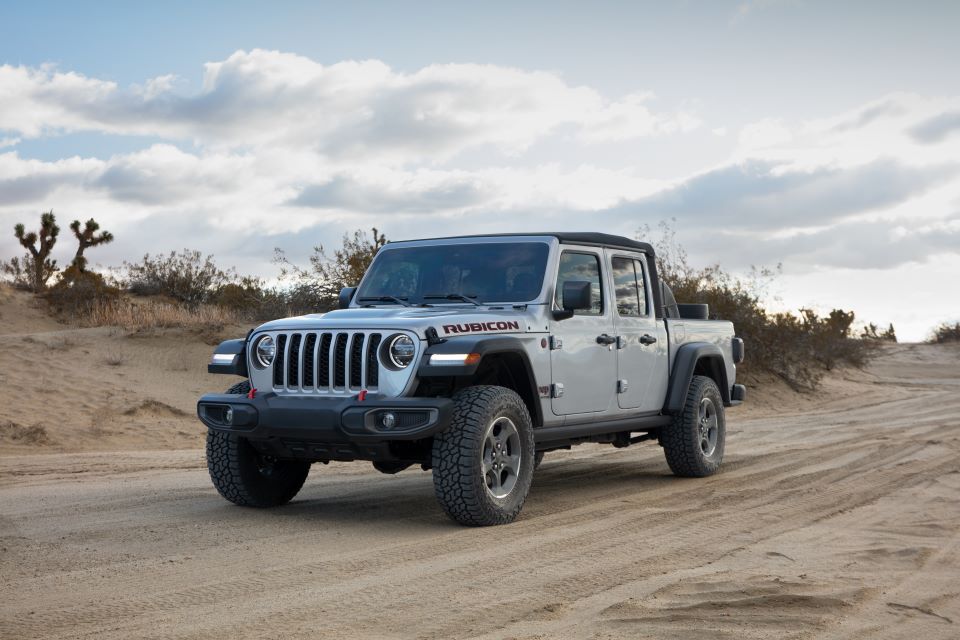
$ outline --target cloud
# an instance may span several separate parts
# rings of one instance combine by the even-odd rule
[[[960,213],[942,220],[920,222],[916,220],[900,218],[845,222],[816,230],[795,232],[785,236],[765,237],[760,242],[755,234],[722,232],[710,238],[711,246],[692,237],[688,245],[692,251],[719,251],[723,263],[729,268],[741,268],[752,264],[765,265],[785,263],[793,273],[811,269],[894,269],[909,263],[923,263],[943,254],[960,254]]]
[[[960,144],[952,114],[960,114],[960,100],[894,93],[814,121],[767,116],[742,126],[710,121],[701,114],[659,109],[653,94],[639,90],[617,97],[571,83],[558,74],[491,65],[440,64],[402,73],[379,61],[348,61],[327,65],[293,54],[254,50],[205,65],[202,88],[193,91],[179,78],[166,74],[128,87],[51,67],[0,66],[0,259],[20,251],[9,231],[14,222],[33,222],[40,211],[53,207],[61,221],[94,217],[119,240],[96,251],[93,260],[114,265],[138,255],[189,247],[216,254],[218,262],[269,277],[276,274],[269,261],[275,245],[302,262],[313,246],[337,244],[344,231],[376,225],[392,239],[547,228],[589,230],[600,227],[630,236],[639,225],[676,217],[679,236],[697,265],[719,261],[727,268],[783,262],[794,272],[840,267],[865,270],[890,269],[947,254],[958,255]],[[122,148],[143,147],[103,158],[65,158],[46,162],[21,157],[32,141],[78,131],[130,137]],[[681,171],[660,160],[664,150],[689,158]],[[717,152],[701,153],[704,142]]]
[[[200,198],[240,189],[245,179],[251,178],[251,158],[239,155],[208,154],[201,157],[184,152],[174,146],[166,144],[156,144],[142,151],[113,158],[90,186],[106,189],[114,199],[145,204],[170,204],[194,198]]]
[[[330,208],[371,213],[428,213],[474,206],[489,199],[488,187],[479,180],[468,175],[450,175],[440,172],[424,175],[419,172],[412,175],[401,175],[388,182],[366,181],[358,177],[343,175],[337,176],[324,183],[308,185],[290,203],[295,205],[318,208]]]
[[[221,62],[206,63],[201,92],[189,96],[176,92],[176,78],[167,74],[124,90],[114,83],[48,67],[0,66],[0,122],[5,130],[26,138],[73,131],[93,131],[188,140],[229,149],[268,145],[311,149],[327,157],[402,161],[447,158],[472,147],[489,146],[513,155],[561,128],[570,127],[586,142],[608,142],[689,131],[699,126],[698,118],[688,113],[657,113],[649,106],[650,94],[635,93],[613,101],[590,87],[569,85],[558,74],[491,65],[465,64],[434,64],[410,73],[397,72],[378,60],[340,62],[326,66],[302,56],[274,51],[238,51]]]
[[[104,167],[100,160],[73,158],[51,162],[45,162],[34,160],[22,160],[16,152],[0,153],[0,207],[7,205],[18,205],[26,203],[38,203],[42,206],[49,206],[47,201],[53,193],[62,188],[87,184]]]
[[[943,113],[923,121],[912,127],[909,131],[913,138],[919,142],[927,144],[938,143],[943,141],[949,136],[960,131],[960,110]]]
[[[839,169],[826,167],[811,171],[801,171],[766,161],[752,161],[723,167],[690,178],[673,187],[637,201],[623,203],[612,211],[617,215],[625,213],[665,219],[674,217],[695,223],[744,229],[778,230],[787,227],[807,227],[836,222],[851,215],[883,209],[917,196],[957,175],[959,165],[940,165],[916,169],[891,159],[880,159],[858,167]]]
[[[854,116],[839,123],[833,127],[834,131],[843,132],[862,128],[884,117],[894,117],[903,115],[908,113],[908,109],[896,99],[892,98],[888,98],[874,104],[867,106],[862,109]]]

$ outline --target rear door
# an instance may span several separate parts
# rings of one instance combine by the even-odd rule
[[[637,409],[656,411],[662,407],[663,398],[650,387],[655,375],[666,376],[666,340],[655,316],[646,265],[645,256],[607,250],[615,298],[614,319],[617,336],[617,404],[622,409]]]
[[[602,344],[597,341],[600,336],[614,337],[613,314],[608,285],[602,266],[605,261],[604,250],[597,248],[564,248],[559,259],[558,273],[555,280],[554,309],[563,308],[559,297],[565,281],[589,281],[592,286],[592,309],[577,311],[573,317],[561,321],[551,320],[551,364],[553,384],[551,405],[555,415],[568,415],[609,411],[614,406],[613,397],[615,393],[616,355],[615,343]]]

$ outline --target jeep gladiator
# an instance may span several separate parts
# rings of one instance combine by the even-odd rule
[[[225,393],[204,395],[198,402],[198,416],[208,429],[206,452],[211,481],[225,499],[244,506],[269,507],[286,503],[299,492],[313,463],[366,460],[383,473],[396,473],[415,464],[432,471],[436,498],[450,518],[467,525],[509,524],[519,514],[544,453],[591,441],[621,447],[653,439],[663,448],[669,468],[678,476],[708,477],[719,469],[725,448],[725,408],[744,401],[745,387],[736,383],[736,365],[743,361],[744,347],[730,322],[710,319],[707,305],[679,304],[658,277],[654,248],[646,243],[600,233],[530,233],[391,242],[379,250],[359,285],[341,291],[338,310],[271,321],[250,331],[245,338],[220,343],[207,370],[245,378]]]

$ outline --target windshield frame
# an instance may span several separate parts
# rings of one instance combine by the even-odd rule
[[[417,307],[481,306],[521,306],[544,303],[544,290],[547,286],[548,279],[547,275],[552,266],[554,244],[558,243],[555,238],[542,236],[519,236],[499,236],[458,237],[429,240],[406,241],[389,243],[380,249],[362,278],[351,301],[351,307],[390,306],[398,306],[391,302],[373,302],[359,303],[359,298],[373,296],[364,288],[369,284],[368,279],[377,261],[390,251],[460,246],[473,246],[487,244],[501,245],[514,244],[544,244],[546,251],[543,262],[539,288],[534,296],[526,300],[505,300],[501,298],[493,298],[487,299],[477,295],[475,302],[424,297],[426,295],[455,293],[444,291],[434,291],[422,292],[417,296],[404,296],[410,304]]]

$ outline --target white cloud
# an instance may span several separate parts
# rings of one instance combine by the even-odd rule
[[[583,140],[601,142],[691,131],[700,123],[692,113],[657,113],[648,106],[649,94],[634,94],[612,101],[590,87],[568,85],[558,74],[490,65],[464,64],[430,65],[412,73],[396,72],[380,61],[348,61],[325,66],[302,56],[269,50],[237,51],[224,61],[206,64],[202,91],[191,96],[175,92],[176,78],[167,74],[126,90],[113,83],[47,67],[0,66],[0,120],[7,131],[29,138],[57,132],[92,131],[185,139],[223,148],[275,145],[310,149],[331,158],[373,159],[406,163],[413,159],[448,158],[468,148],[486,145],[514,155],[562,127],[572,127]]]
[[[444,64],[401,73],[378,61],[347,61],[325,66],[298,55],[255,50],[206,65],[201,90],[189,94],[183,81],[168,74],[128,87],[51,67],[0,66],[0,258],[21,252],[9,232],[14,222],[31,222],[41,210],[55,209],[61,222],[95,216],[119,241],[100,248],[91,259],[112,265],[140,254],[191,246],[213,253],[225,264],[271,276],[270,249],[280,245],[301,258],[316,244],[336,243],[345,230],[376,225],[393,238],[551,228],[633,233],[640,224],[676,217],[679,235],[699,265],[718,261],[735,269],[753,263],[785,262],[789,277],[831,269],[874,273],[949,262],[960,254],[960,98],[889,94],[830,117],[807,120],[767,117],[734,129],[682,109],[661,111],[651,93],[637,91],[618,98],[567,82],[557,74],[490,65]],[[29,141],[44,138],[52,148],[70,132],[149,137],[143,148],[102,158],[68,157],[46,161],[22,157]],[[675,176],[655,164],[661,150],[697,158],[704,143],[729,151],[723,161]]]

